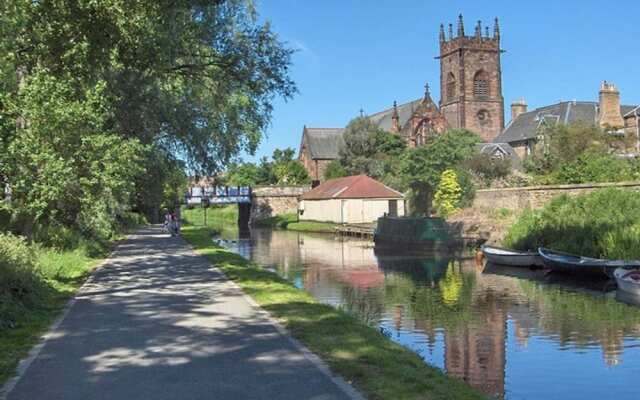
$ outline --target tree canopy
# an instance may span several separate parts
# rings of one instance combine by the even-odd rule
[[[288,73],[292,53],[266,23],[260,23],[253,2],[247,0],[187,1],[70,0],[48,1],[8,0],[0,3],[0,146],[7,151],[0,152],[0,178],[11,187],[15,219],[25,220],[21,229],[27,231],[36,222],[54,221],[83,228],[86,218],[114,219],[120,208],[136,208],[154,215],[168,197],[177,200],[177,195],[185,181],[184,169],[205,175],[219,172],[241,152],[254,153],[271,118],[272,102],[276,96],[289,98],[297,91]]]

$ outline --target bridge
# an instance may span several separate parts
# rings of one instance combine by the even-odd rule
[[[210,205],[238,204],[238,225],[241,231],[248,230],[249,225],[257,221],[280,214],[297,213],[299,196],[310,190],[310,186],[259,186],[254,188],[246,186],[194,186],[189,188],[185,195],[184,204],[191,207],[198,206],[208,207]]]
[[[185,204],[190,205],[213,204],[235,204],[251,204],[252,188],[247,186],[208,186],[202,187],[198,186],[194,186],[189,188],[185,196]]]

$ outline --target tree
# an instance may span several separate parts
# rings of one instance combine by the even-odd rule
[[[252,2],[244,0],[160,2],[151,0],[51,1],[6,0],[0,3],[0,144],[0,178],[13,190],[12,210],[28,235],[34,223],[61,223],[79,228],[95,236],[103,235],[118,214],[133,206],[153,215],[161,202],[175,201],[180,185],[185,182],[184,168],[205,174],[217,173],[242,151],[254,152],[270,119],[274,96],[291,97],[296,89],[288,74],[292,51],[283,44],[267,23],[260,23]]]
[[[457,179],[457,175],[455,171],[447,168],[442,174],[434,198],[434,203],[439,215],[445,218],[447,217],[457,210],[462,196],[462,189],[458,183]]]
[[[376,154],[378,153],[376,137],[385,133],[367,117],[357,117],[348,124],[343,134],[344,145],[339,149],[339,157],[340,163],[348,175],[366,174],[370,176],[375,176],[381,174],[381,166],[380,160],[376,159]]]
[[[332,160],[327,166],[324,172],[324,179],[327,180],[339,178],[348,176],[347,172],[341,164],[339,160]]]
[[[310,178],[305,168],[298,160],[294,160],[295,151],[291,148],[282,149],[275,149],[272,155],[271,160],[266,157],[261,158],[259,166],[253,163],[237,163],[231,164],[227,171],[225,180],[227,184],[232,185],[246,186],[265,185],[295,185],[306,184],[310,182]]]
[[[427,214],[431,206],[431,202],[436,188],[440,181],[442,173],[448,169],[455,168],[474,154],[476,144],[481,141],[480,137],[466,130],[451,130],[433,139],[427,145],[408,150],[401,161],[400,171],[404,181],[411,191],[411,206],[413,214]]]
[[[548,125],[541,125],[539,132],[540,141],[532,156],[525,163],[525,168],[531,172],[542,174],[549,173],[555,170],[562,164],[572,162],[584,153],[591,152],[607,153],[610,149],[608,135],[597,126],[593,124],[588,124],[580,122],[572,124],[563,124],[559,123]]]

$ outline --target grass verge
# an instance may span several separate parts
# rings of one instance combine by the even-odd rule
[[[0,266],[6,268],[5,273],[9,280],[5,288],[8,292],[0,293],[0,354],[0,386],[12,376],[19,361],[24,358],[60,313],[68,301],[82,284],[90,272],[109,252],[111,244],[99,245],[84,243],[73,250],[56,250],[38,245],[27,246],[23,241],[4,236],[5,247],[0,250],[0,263],[21,263],[13,273],[10,264]],[[11,287],[20,289],[18,293],[13,289]],[[6,243],[11,241],[9,250]]]
[[[459,380],[447,376],[437,368],[426,365],[418,355],[395,343],[375,329],[366,325],[355,317],[330,306],[318,303],[310,294],[294,287],[291,283],[275,274],[260,268],[238,255],[214,245],[208,227],[185,225],[182,231],[183,236],[195,249],[234,281],[259,304],[286,327],[292,335],[325,361],[333,371],[352,383],[370,399],[483,399],[484,397]]]

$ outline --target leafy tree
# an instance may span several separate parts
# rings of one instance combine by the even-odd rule
[[[287,148],[283,150],[278,149],[274,150],[272,157],[273,161],[271,167],[274,177],[270,183],[274,184],[291,185],[296,185],[305,184],[310,182],[310,178],[305,168],[298,160],[294,160],[295,150],[291,148]]]
[[[610,150],[609,143],[609,136],[596,125],[578,122],[573,124],[561,124],[541,125],[539,132],[540,141],[532,156],[525,163],[525,167],[528,171],[540,174],[544,174],[554,171],[562,164],[575,161],[580,155],[588,152],[601,153],[606,153]]]
[[[349,175],[365,174],[375,177],[381,173],[381,162],[376,157],[378,151],[376,138],[387,133],[383,131],[367,117],[357,117],[348,124],[343,134],[344,145],[339,149],[339,157],[340,163]]]
[[[259,179],[261,172],[261,167],[260,167],[253,163],[240,163],[238,164],[231,164],[227,172],[225,179],[225,183],[232,186],[254,186],[266,183]]]
[[[343,168],[339,160],[332,160],[327,166],[324,172],[324,179],[327,180],[339,178],[348,176],[348,174],[344,167]]]
[[[406,142],[403,138],[398,135],[390,133],[380,129],[377,129],[374,134],[374,141],[375,145],[376,153],[391,157],[397,157],[403,154],[403,153],[407,147]]]
[[[428,145],[408,150],[402,159],[400,170],[404,180],[411,191],[411,206],[413,214],[425,214],[429,211],[434,192],[440,181],[442,173],[446,170],[457,167],[464,161],[473,156],[475,149],[475,145],[482,140],[476,135],[466,130],[451,130],[433,139]]]
[[[216,173],[242,150],[251,153],[255,150],[270,119],[274,96],[291,97],[297,89],[287,74],[292,51],[284,46],[267,23],[260,23],[252,2],[244,0],[171,2],[144,0],[133,2],[126,0],[80,1],[74,0],[45,1],[8,0],[0,3],[0,144],[0,180],[13,191],[12,214],[24,233],[29,234],[35,223],[58,223],[76,227],[94,236],[107,236],[111,222],[133,205],[153,215],[161,202],[174,202],[184,179],[184,162],[194,172]]]
[[[434,203],[439,215],[445,218],[447,217],[457,210],[462,196],[462,189],[458,183],[457,179],[457,175],[455,171],[451,169],[448,169],[442,172],[440,181],[437,187],[437,190],[434,197]]]
[[[263,185],[297,185],[309,183],[310,179],[306,170],[302,164],[297,160],[293,159],[295,152],[292,148],[287,148],[283,150],[279,149],[275,149],[271,158],[263,157],[260,161],[260,166],[253,163],[239,163],[231,164],[227,171],[225,182],[230,185],[248,186]]]

